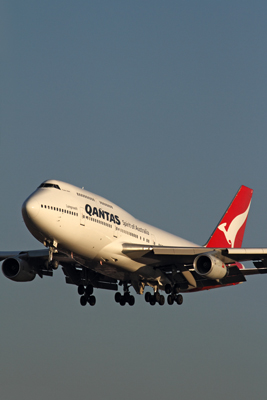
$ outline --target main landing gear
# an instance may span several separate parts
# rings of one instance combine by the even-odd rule
[[[183,302],[183,296],[180,294],[175,295],[171,294],[169,296],[168,294],[167,301],[169,305],[171,305],[175,302],[179,305],[181,305]]]
[[[168,293],[167,299],[167,303],[170,305],[174,304],[175,301],[180,306],[183,302],[183,297],[179,292],[180,288],[177,284],[172,287],[169,283],[165,287],[165,291],[167,295]],[[145,295],[145,301],[151,305],[153,306],[157,303],[162,306],[165,302],[165,298],[162,294],[161,296],[158,290],[153,294],[149,293],[151,292],[146,292]]]
[[[183,297],[180,293],[179,295],[180,288],[178,284],[175,284],[173,287],[169,284],[168,283],[165,287],[165,291],[167,295],[168,293],[167,300],[168,304],[171,305],[175,302],[179,305],[181,305],[183,302]]]
[[[163,305],[165,304],[165,298],[162,294],[161,296],[158,291],[154,293],[154,295],[153,296],[150,292],[146,292],[145,295],[145,301],[148,303],[153,306],[157,303],[162,306]]]
[[[87,303],[91,306],[94,306],[96,303],[96,299],[93,293],[93,286],[90,284],[85,287],[82,285],[78,285],[78,292],[80,296],[80,304],[84,307]],[[179,292],[179,285],[170,286],[172,285],[166,285],[165,290],[167,297],[167,302],[169,305],[173,305],[175,301],[179,305],[183,304],[183,296]],[[130,294],[128,285],[124,283],[124,292],[123,296],[120,292],[115,292],[115,302],[119,303],[121,306],[125,306],[127,302],[132,307],[135,303],[135,297]],[[158,290],[153,294],[146,292],[145,295],[145,301],[153,306],[157,303],[162,307],[165,303],[165,298]]]
[[[146,292],[145,295],[145,301],[148,303],[153,306],[157,303],[162,306],[165,302],[165,298],[164,296],[159,294],[159,292],[156,292],[154,295],[149,292]],[[167,303],[170,305],[174,304],[175,301],[178,305],[181,305],[183,302],[183,296],[180,294],[173,295],[175,294],[169,294],[167,297]]]
[[[94,306],[96,303],[96,299],[94,295],[92,295],[93,293],[93,286],[89,284],[86,288],[82,285],[79,285],[78,287],[78,291],[79,295],[81,295],[80,299],[80,303],[83,307],[84,306],[88,303],[90,306]]]
[[[122,296],[120,292],[116,292],[115,297],[115,302],[119,303],[122,307],[123,306],[127,303],[131,306],[132,306],[135,304],[135,300],[134,296],[130,294],[129,289],[129,285],[128,287],[127,283],[125,283],[123,284],[124,288],[124,293]]]
[[[120,292],[116,292],[115,297],[115,302],[119,303],[122,307],[123,306],[127,303],[131,306],[133,306],[135,303],[135,299],[133,295],[132,294],[131,296],[129,292],[127,292],[123,295],[122,296]]]

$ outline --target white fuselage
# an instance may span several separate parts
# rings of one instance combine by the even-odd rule
[[[122,252],[122,244],[129,243],[143,245],[149,247],[155,245],[189,247],[196,246],[195,244],[140,221],[119,207],[104,198],[64,182],[53,180],[45,181],[24,203],[22,209],[23,218],[30,232],[41,242],[47,246],[53,246],[69,255],[84,265],[93,263],[101,268],[101,264],[109,265],[111,269],[110,275],[116,277],[116,271],[120,272],[135,273],[143,265],[125,256]],[[146,270],[149,275],[153,272]]]

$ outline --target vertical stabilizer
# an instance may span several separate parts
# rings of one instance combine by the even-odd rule
[[[241,186],[239,190],[213,233],[205,246],[209,248],[241,248],[243,239],[248,215],[252,197],[253,190],[245,186]]]

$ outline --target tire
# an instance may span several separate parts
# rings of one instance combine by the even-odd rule
[[[88,303],[91,305],[89,306],[94,306],[96,304],[96,300],[95,296],[90,296],[88,300]]]
[[[158,302],[160,306],[163,306],[165,302],[165,297],[162,295],[160,295],[160,297],[159,302]]]
[[[176,298],[176,301],[178,305],[181,305],[183,302],[183,297],[180,293]]]
[[[134,296],[130,295],[129,300],[128,298],[128,303],[131,307],[132,306],[135,304],[135,300]]]
[[[83,295],[85,293],[85,289],[83,285],[79,285],[78,288],[78,293],[79,295]]]
[[[145,295],[145,301],[149,303],[151,299],[151,295],[152,296],[150,292],[146,292]]]
[[[81,296],[80,299],[80,303],[83,307],[84,306],[87,304],[87,297],[85,296]]]
[[[129,300],[131,296],[129,292],[127,292],[124,294],[125,302],[129,302]]]
[[[175,284],[173,289],[173,293],[178,294],[180,290],[180,288],[178,284]]]
[[[174,301],[174,299],[172,295],[168,295],[167,300],[167,301],[169,305],[173,305]]]
[[[150,304],[152,306],[154,306],[156,303],[155,296],[153,295],[151,295]]]
[[[115,302],[119,303],[121,299],[121,297],[122,297],[120,292],[116,292],[115,295]]]
[[[165,292],[166,294],[170,294],[172,292],[172,288],[170,284],[166,284],[165,287]]]
[[[121,296],[120,302],[119,302],[121,306],[124,306],[126,303],[124,296]]]
[[[89,284],[86,288],[85,291],[85,292],[88,297],[93,294],[93,286]]]
[[[159,303],[160,299],[160,293],[157,291],[154,296],[155,300],[155,301]]]

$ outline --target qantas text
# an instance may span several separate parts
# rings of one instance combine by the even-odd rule
[[[86,204],[85,209],[86,213],[90,216],[95,216],[116,224],[119,225],[121,224],[119,217],[116,214],[115,216],[112,214],[99,208],[93,207],[93,208],[88,204]]]

